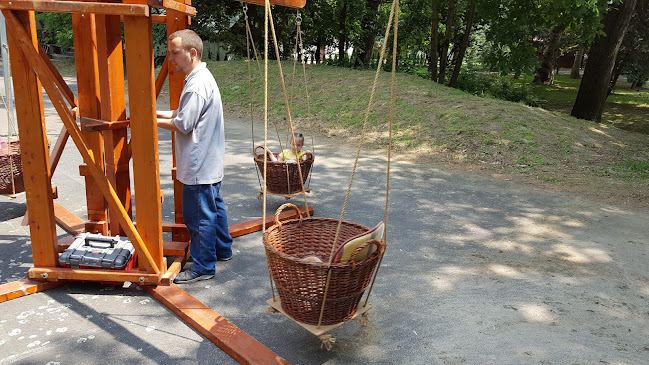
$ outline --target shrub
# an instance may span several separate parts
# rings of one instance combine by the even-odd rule
[[[532,88],[528,85],[519,83],[508,77],[497,76],[481,74],[470,71],[460,72],[457,83],[457,88],[474,95],[490,97],[515,102],[522,102],[531,106],[538,106],[539,103],[533,92]]]

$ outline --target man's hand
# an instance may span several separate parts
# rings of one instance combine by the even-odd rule
[[[161,128],[176,132],[181,132],[174,123],[174,119],[177,115],[177,109],[172,111],[156,111],[157,121],[157,126]]]

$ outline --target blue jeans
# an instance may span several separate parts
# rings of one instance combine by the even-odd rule
[[[183,219],[189,231],[191,240],[190,247],[190,252],[193,262],[192,271],[201,275],[214,275],[217,258],[228,258],[232,256],[232,238],[229,233],[225,204],[219,193],[221,182],[213,184],[191,185],[183,185]]]

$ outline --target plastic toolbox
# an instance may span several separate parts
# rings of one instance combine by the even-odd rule
[[[112,270],[128,270],[134,267],[137,255],[131,242],[125,237],[116,236],[112,237],[89,233],[82,233],[76,237],[74,241],[59,257],[59,262],[62,267],[79,268],[86,268]]]

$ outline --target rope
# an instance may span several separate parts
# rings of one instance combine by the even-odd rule
[[[268,16],[267,18],[273,35],[273,42],[279,70],[281,83],[282,87],[289,125],[291,135],[294,135],[294,131],[291,114],[291,111],[288,99],[288,94],[286,88],[281,62],[279,54],[278,44],[273,21],[272,14],[268,0],[266,0]],[[307,215],[308,218],[310,218],[306,193],[304,186],[304,181],[300,162],[298,158],[297,162],[299,177]],[[266,61],[268,58],[267,52],[265,59]],[[264,37],[268,37],[266,33]],[[263,176],[266,180],[266,175]],[[266,42],[267,38],[265,38]],[[265,83],[267,83],[266,79]],[[267,79],[267,72],[266,77]],[[267,110],[267,103],[266,108]]]
[[[250,110],[251,126],[252,142],[253,156],[255,153],[255,149],[256,145],[254,137],[254,112],[253,107],[252,84],[252,80],[250,50],[250,43],[252,43],[254,48],[254,42],[250,36],[249,38],[250,30],[247,12],[248,7],[246,3],[243,3],[243,10],[246,28],[246,45],[249,76],[248,84],[249,88],[249,96]],[[258,179],[260,190],[263,189],[261,180],[258,169],[255,169]],[[255,51],[255,60],[257,61],[258,69],[261,75],[261,71],[258,58],[257,57],[256,48]]]
[[[391,84],[391,98],[390,109],[388,149],[387,174],[386,181],[385,215],[385,224],[384,237],[383,237],[387,249],[387,238],[389,195],[390,187],[390,178],[391,156],[393,131],[394,109],[394,97],[395,81],[397,61],[397,49],[398,27],[398,11],[395,15],[394,35],[393,40]],[[367,306],[368,302],[384,256],[382,255],[380,258],[375,271],[367,294],[363,306]],[[400,0],[394,0],[398,3]]]
[[[264,33],[264,110],[264,154],[267,150],[268,130],[268,21],[270,6],[269,0],[265,0]],[[265,217],[267,208],[267,186],[266,182],[267,176],[267,158],[264,158],[264,165],[263,173],[264,177],[263,192],[262,232],[262,234],[266,234],[266,221]],[[273,280],[267,256],[267,265],[273,301],[275,301],[275,291],[273,285]]]
[[[318,336],[321,341],[321,348],[325,347],[327,351],[331,351],[333,347],[333,345],[336,341],[336,338],[331,335],[327,334],[323,334],[323,335]]]
[[[340,231],[351,189],[353,180],[358,163],[371,111],[373,100],[375,95],[378,82],[378,78],[387,46],[387,41],[382,46],[373,84],[368,105],[366,112],[359,144],[345,198],[340,218],[339,219],[332,247],[328,264],[330,269],[333,259],[333,254]],[[399,0],[395,0],[392,5],[386,28],[384,39],[386,40],[389,38],[390,30],[399,5]],[[331,269],[329,271],[326,282],[325,290],[320,312],[320,317],[318,323],[318,329],[321,325],[331,276]],[[395,72],[394,63],[393,65],[393,73]],[[396,55],[396,51],[392,53]]]

